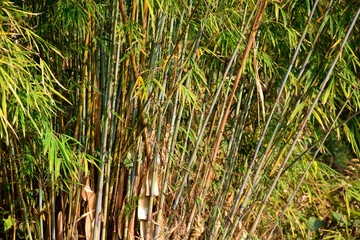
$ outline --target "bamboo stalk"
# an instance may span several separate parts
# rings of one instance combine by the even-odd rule
[[[21,176],[19,173],[19,171],[16,163],[13,158],[15,157],[15,154],[16,142],[14,142],[12,138],[10,138],[11,154],[10,163],[13,167],[15,171],[15,180],[17,185],[19,197],[20,197],[21,203],[23,210],[24,217],[26,226],[27,233],[27,237],[31,240],[33,239],[31,230],[30,226],[29,215],[30,217],[26,203],[23,196],[21,183],[19,177]],[[54,231],[54,226],[52,230]],[[54,225],[55,225],[54,221],[53,224]],[[55,213],[51,214],[54,215]]]
[[[261,4],[260,5],[259,10],[254,22],[248,41],[247,46],[243,55],[240,68],[239,67],[238,73],[236,77],[230,97],[228,104],[227,102],[228,108],[227,106],[226,111],[223,119],[222,120],[217,137],[215,143],[214,151],[212,157],[211,162],[214,162],[218,152],[221,138],[224,131],[226,121],[230,111],[230,107],[231,107],[235,92],[237,88],[238,84],[243,72],[245,65],[245,63],[250,52],[254,39],[256,33],[259,26],[267,4],[267,0],[262,0]],[[207,179],[207,181],[207,186],[209,183]]]
[[[146,127],[146,122],[144,117],[142,113],[143,108],[142,99],[142,92],[139,92],[138,97],[139,105],[139,109],[142,111],[139,111],[140,117],[140,121],[142,125],[145,129],[143,132],[143,136],[145,145],[145,150],[147,158],[150,163],[151,159],[150,148],[149,146]],[[131,52],[130,57],[131,62],[134,75],[136,80],[140,79],[139,78],[138,72],[136,64],[135,57],[133,52]],[[125,11],[125,7],[123,1],[124,0],[119,0],[120,11],[124,25],[128,22],[127,17]],[[129,35],[128,33],[126,39],[129,46],[131,46],[131,40]]]
[[[233,170],[235,165],[235,160],[237,157],[241,142],[245,124],[249,111],[253,93],[254,89],[254,81],[253,83],[252,91],[248,95],[246,101],[246,107],[245,112],[241,115],[237,125],[237,116],[239,115],[242,96],[243,91],[240,90],[239,94],[240,94],[235,115],[236,120],[233,127],[228,149],[227,152],[227,158],[231,159],[229,165],[228,173],[223,177],[224,184],[222,188],[223,194],[218,194],[216,202],[220,202],[217,208],[221,211],[224,202],[228,191],[232,175]],[[210,238],[216,238],[216,236],[213,236],[215,230],[215,226],[218,215],[218,211],[214,208],[215,213],[213,213],[212,226],[211,235],[210,233]],[[243,88],[244,84],[243,81],[241,88]],[[238,137],[234,136],[238,134]],[[235,129],[235,125],[236,127],[238,129]],[[237,144],[233,143],[236,142]],[[220,199],[221,196],[221,201]]]
[[[7,186],[9,184],[10,186],[10,189],[7,191],[6,192],[8,203],[10,206],[10,216],[15,219],[14,205],[10,203],[13,203],[12,199],[14,199],[14,188],[13,171],[11,171],[13,169],[10,169],[10,185],[9,183],[7,178],[8,174],[7,171],[8,173],[4,160],[1,161],[2,169],[2,176],[6,176],[2,178],[4,182],[4,186]],[[14,224],[13,234],[12,235],[12,239],[15,240],[16,238],[16,225]],[[3,160],[4,158],[4,157],[2,149],[0,149],[1,157]],[[12,166],[12,161],[10,158],[10,166]]]
[[[111,121],[111,98],[113,93],[112,78],[108,77],[105,89],[105,100],[106,98],[105,107],[105,111],[104,115],[105,121],[102,130],[102,139],[101,154],[100,173],[98,179],[98,189],[96,205],[95,218],[94,228],[93,235],[93,239],[100,239],[101,229],[100,212],[104,211],[104,215],[107,216],[108,204],[109,185],[107,184],[105,188],[104,210],[102,209],[103,195],[103,190],[105,163],[108,156],[107,152],[108,142],[107,140],[109,128],[109,124]],[[117,21],[118,12],[117,1],[114,1],[113,5],[112,18],[112,29],[110,46],[111,46],[110,52],[113,53],[115,48],[115,33]],[[112,160],[110,156],[107,162],[108,162],[107,171],[107,182],[111,181],[110,180],[110,172]],[[108,73],[112,73],[113,66],[112,62],[112,58],[113,54],[110,54],[110,57],[108,59]],[[105,233],[102,236],[103,239],[106,235]]]
[[[228,115],[229,115],[230,111],[230,107],[231,107],[234,96],[236,90],[244,69],[246,61],[253,43],[255,35],[259,26],[267,4],[267,0],[263,0],[260,5],[258,13],[255,19],[251,33],[242,59],[240,68],[239,68],[237,76],[234,83],[232,91],[230,95],[229,101],[227,104],[227,106],[225,114],[221,122],[220,128],[215,141],[215,145],[211,160],[209,161],[213,163],[216,159],[220,144],[220,141],[223,134]],[[205,188],[210,184],[210,178],[212,170],[210,167],[210,171],[207,177]]]
[[[175,211],[183,191],[188,176],[190,171],[190,169],[195,160],[198,149],[207,124],[211,115],[209,114],[208,114],[198,135],[197,138],[194,149],[188,164],[182,183],[181,183],[179,191],[175,200],[173,204],[173,210],[171,211]],[[241,42],[240,41],[242,40],[239,40],[238,44],[227,66],[222,79],[215,94],[211,105],[209,109],[210,113],[212,112],[217,101],[221,90],[231,66],[232,66],[233,62],[239,48]],[[170,221],[168,222],[171,222],[171,218]]]
[[[105,193],[103,214],[104,218],[104,223],[103,221],[101,240],[105,240],[107,236],[108,222],[109,197],[110,193],[111,171],[113,157],[112,159],[111,155],[110,155],[107,168],[106,177]],[[114,89],[111,98],[111,106],[108,106],[112,109],[110,110],[115,112],[115,108],[116,104],[115,105],[116,90],[118,89],[119,81],[118,76],[118,69],[120,53],[120,49],[118,44],[118,48],[116,52],[116,58],[115,63],[112,63],[111,57],[108,63],[109,67],[109,73],[113,73],[114,77],[112,82],[115,82],[113,88]],[[116,44],[115,39],[116,28],[117,24],[118,12],[118,2],[114,1],[115,8],[113,17],[114,21],[113,25],[111,42],[112,46],[112,52],[114,52]],[[114,143],[115,131],[110,131],[109,142],[109,151],[111,154],[112,148]],[[110,129],[115,129],[116,118],[114,116],[110,121]],[[114,73],[112,72],[114,68]]]
[[[298,44],[294,54],[291,62],[289,66],[286,74],[282,82],[282,84],[275,102],[273,105],[272,110],[264,128],[262,132],[259,140],[257,145],[255,149],[254,157],[252,159],[245,176],[239,192],[237,195],[236,199],[232,208],[231,213],[235,212],[240,201],[240,199],[247,184],[252,169],[255,163],[256,158],[265,135],[276,108],[278,104],[283,90],[292,68],[294,66],[296,58],[298,54],[303,41],[307,32],[307,30],[314,12],[316,8],[318,0],[317,0],[314,5],[311,12],[304,31]],[[227,229],[229,223],[228,221],[226,228]]]
[[[271,186],[268,193],[265,198],[265,199],[261,205],[261,207],[258,212],[257,216],[251,228],[250,233],[251,234],[253,234],[256,228],[263,210],[264,210],[266,204],[275,186],[278,181],[295,146],[300,137],[307,122],[325,87],[329,79],[340,55],[351,32],[360,13],[360,8],[359,8],[355,15],[349,28],[344,39],[340,48],[331,66],[330,67],[328,72],[319,90],[319,92],[313,102],[307,114],[304,119],[296,136],[289,150],[281,167],[278,172],[278,173]]]
[[[312,158],[308,164],[308,165],[301,177],[299,182],[293,192],[286,204],[286,205],[278,217],[278,219],[271,230],[267,238],[268,240],[272,238],[273,233],[277,226],[280,220],[282,219],[285,212],[289,206],[294,197],[303,181],[313,162],[314,162],[317,155],[320,151],[325,141],[334,128],[336,122],[345,108],[355,91],[358,87],[360,83],[360,82],[358,82],[343,105],[329,129],[322,139],[319,146],[316,151]]]
[[[326,134],[323,136],[318,140],[314,143],[299,156],[290,164],[286,167],[282,173],[282,175],[292,167],[293,167],[296,162],[297,162],[305,155],[311,150],[320,142],[322,141]],[[339,124],[331,130],[335,130],[339,128],[360,114],[360,111],[358,111],[346,119],[346,120]]]
[[[79,140],[79,134],[80,136],[79,130],[81,129],[80,127],[82,120],[82,115],[84,106],[85,90],[85,82],[86,70],[87,66],[88,52],[87,48],[90,40],[90,30],[88,30],[86,34],[85,43],[85,47],[82,63],[83,65],[81,73],[81,77],[80,82],[81,86],[80,90],[80,94],[79,98],[80,100],[78,108],[76,124],[74,132],[74,139]],[[73,151],[77,150],[74,147]]]

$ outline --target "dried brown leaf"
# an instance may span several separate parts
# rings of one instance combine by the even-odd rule
[[[151,194],[151,185],[153,174],[153,172],[151,168],[149,168],[147,172],[146,181],[146,196],[150,196]],[[159,181],[158,176],[158,172],[157,170],[156,174],[154,190],[154,196],[159,196],[159,187],[158,183]],[[159,157],[157,159],[159,165]]]
[[[62,240],[63,238],[63,215],[61,210],[58,214],[57,219],[57,239]]]
[[[125,221],[125,217],[124,213],[125,207],[125,201],[123,201],[123,202],[120,214],[119,219],[117,222],[118,226],[117,224],[118,235],[120,239],[123,239],[123,232],[125,224],[124,225]]]
[[[89,178],[87,178],[85,187],[83,189],[83,197],[86,202],[87,200],[87,204],[86,208],[88,213],[90,213],[91,214],[87,214],[85,220],[85,231],[86,239],[92,239],[93,226],[94,216],[94,212],[96,205],[96,195],[92,189],[90,187],[90,182]]]
[[[200,215],[197,215],[192,228],[190,232],[189,240],[195,240],[200,237],[204,230],[203,220]]]

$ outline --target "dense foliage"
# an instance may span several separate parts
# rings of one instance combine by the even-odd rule
[[[54,0],[40,1],[0,0],[0,239],[11,239],[273,239],[356,239],[360,234],[360,118],[359,63],[360,49],[360,6],[357,1],[327,0],[253,0],[249,1],[185,0],[136,0],[132,1]]]

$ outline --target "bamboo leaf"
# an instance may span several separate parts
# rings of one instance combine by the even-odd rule
[[[4,221],[4,230],[6,231],[11,228],[11,227],[15,225],[15,219],[13,219],[9,214],[8,218]]]
[[[202,234],[204,232],[204,228],[203,221],[200,215],[197,215],[195,219],[195,221],[190,232],[190,235],[189,240],[195,240],[199,238]]]

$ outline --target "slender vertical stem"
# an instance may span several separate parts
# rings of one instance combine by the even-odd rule
[[[18,168],[14,158],[15,156],[15,149],[14,151],[15,145],[17,143],[14,142],[12,138],[10,138],[11,154],[12,155],[10,159],[11,163],[14,168],[15,172],[15,178],[18,190],[19,198],[20,196],[21,203],[23,210],[24,217],[26,226],[27,233],[27,237],[31,240],[33,239],[31,230],[30,226],[29,215],[30,217],[26,203],[24,199],[24,194],[23,196],[22,189],[23,189],[19,178],[20,176]],[[55,234],[55,227],[53,227],[52,230],[52,239],[55,239],[53,234]],[[52,225],[55,226],[55,221],[54,223],[52,219]],[[55,216],[55,213],[52,213],[53,216]],[[54,211],[54,208],[51,210]]]

